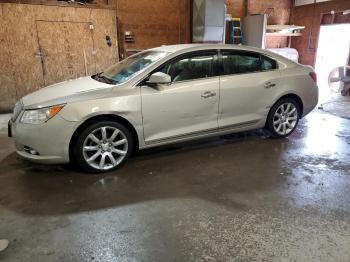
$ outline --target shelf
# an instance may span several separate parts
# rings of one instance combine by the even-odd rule
[[[266,36],[269,37],[289,37],[302,36],[302,33],[280,33],[277,32],[273,33],[266,33]]]
[[[300,36],[303,34],[299,31],[305,28],[305,26],[289,25],[267,25],[266,30],[267,30],[266,35],[268,37],[291,37]]]
[[[300,30],[305,28],[305,26],[289,25],[267,25],[266,29],[269,31],[269,30],[274,31],[282,31],[286,30],[290,31],[295,30]]]

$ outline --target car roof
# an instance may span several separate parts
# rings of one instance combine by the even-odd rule
[[[152,50],[159,51],[169,52],[172,53],[180,51],[193,51],[197,50],[214,49],[229,49],[244,50],[249,51],[262,52],[267,51],[262,49],[243,45],[239,45],[221,44],[206,44],[202,43],[204,44],[185,44],[169,45],[165,45],[158,47],[152,49]]]
[[[207,44],[204,43],[200,44],[185,44],[169,45],[165,45],[158,47],[150,49],[156,51],[161,51],[171,53],[184,53],[194,51],[206,50],[211,49],[222,49],[237,50],[257,52],[269,56],[273,57],[288,64],[290,64],[294,65],[295,63],[288,59],[268,50],[249,46],[242,45],[222,44]]]

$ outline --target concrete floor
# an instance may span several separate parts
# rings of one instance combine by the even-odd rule
[[[350,261],[350,120],[316,110],[302,121],[295,133],[287,139],[279,140],[267,139],[259,132],[250,132],[146,151],[132,158],[129,163],[116,172],[102,176],[81,174],[68,166],[43,166],[31,164],[17,158],[11,139],[6,137],[5,129],[0,130],[0,238],[8,238],[11,244],[6,251],[0,254],[0,260],[9,261]]]

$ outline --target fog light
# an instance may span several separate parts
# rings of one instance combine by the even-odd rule
[[[39,152],[32,148],[27,146],[24,146],[24,151],[30,154],[35,155],[40,155]]]

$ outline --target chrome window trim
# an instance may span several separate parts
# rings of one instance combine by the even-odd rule
[[[245,73],[228,74],[224,74],[220,75],[220,77],[235,76],[243,75],[252,74],[265,73],[270,72],[279,71],[279,69],[275,69],[273,70],[257,71]]]
[[[203,78],[199,78],[187,80],[177,81],[169,83],[168,85],[173,85],[179,83],[183,83],[197,81],[205,80],[210,79],[218,78],[221,76],[211,76],[209,77]]]

